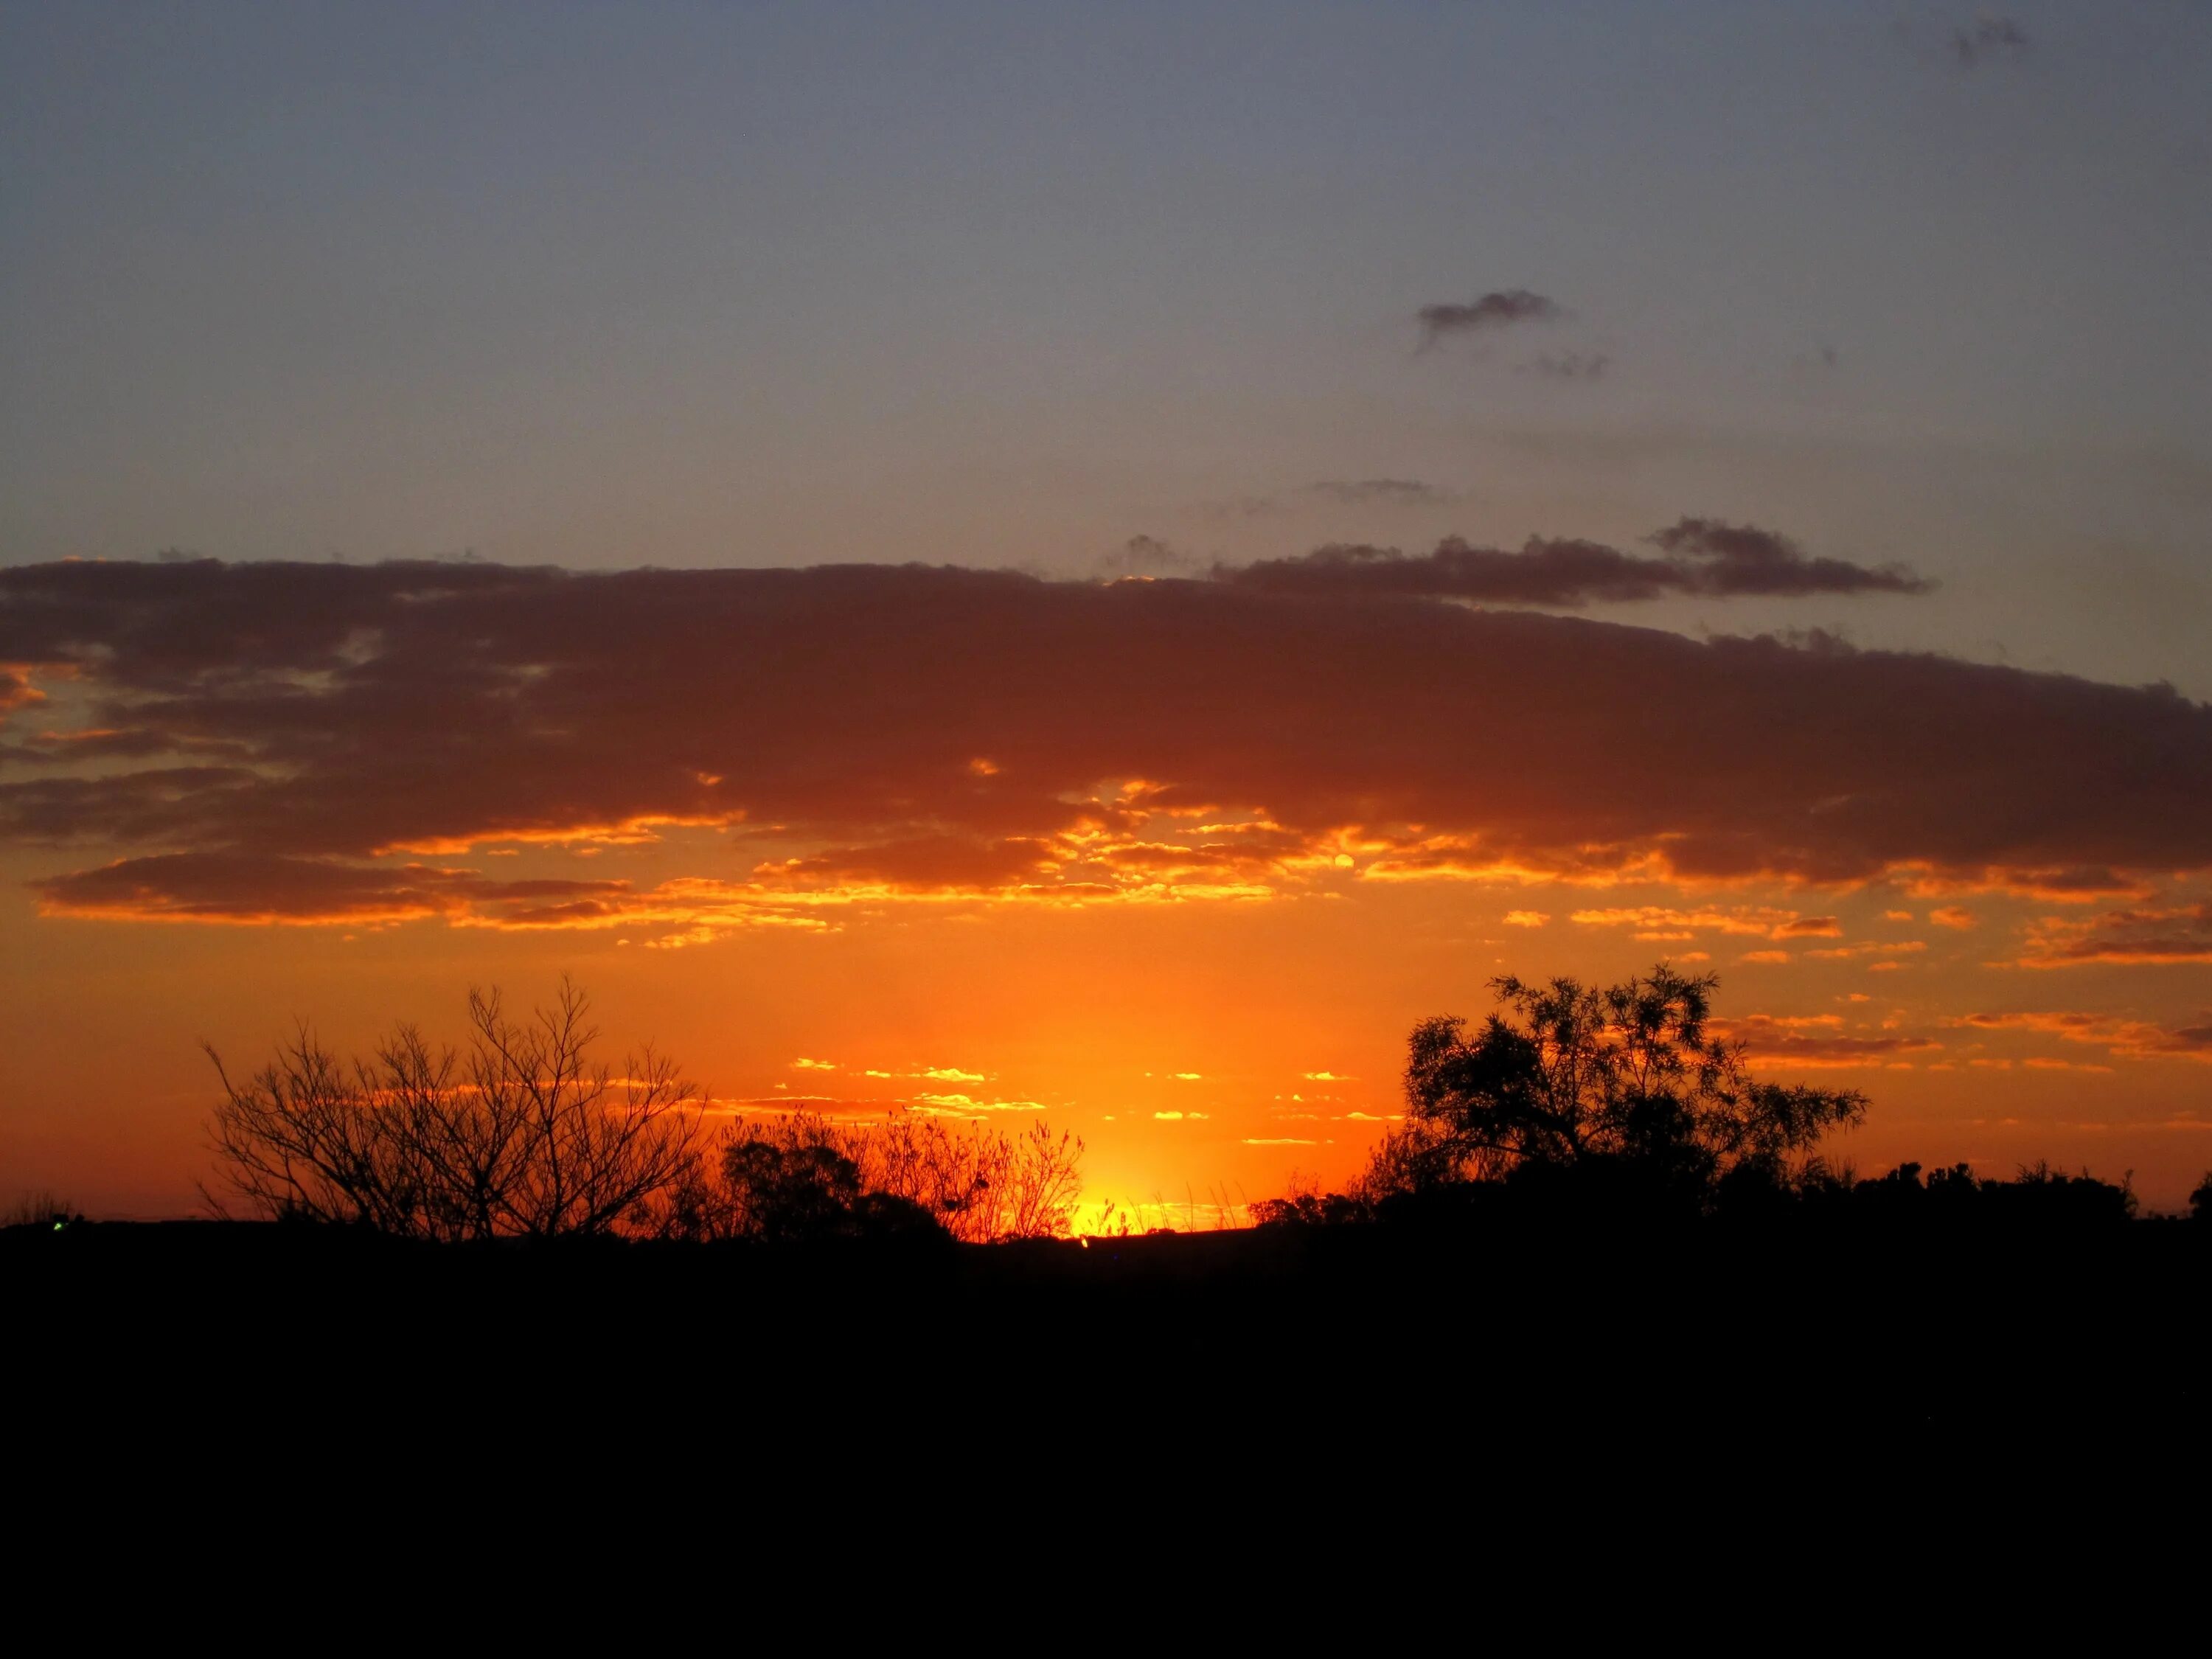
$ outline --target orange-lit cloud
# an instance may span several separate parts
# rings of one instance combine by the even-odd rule
[[[1669,907],[1646,906],[1630,908],[1594,908],[1575,911],[1570,919],[1580,925],[1633,928],[1637,939],[1667,939],[1692,937],[1697,931],[1712,931],[1778,940],[1802,937],[1840,937],[1842,930],[1836,916],[1802,916],[1799,912],[1767,907],[1703,908],[1690,909]]]
[[[2144,1020],[2077,1011],[2026,1011],[1971,1014],[1952,1023],[1961,1028],[1979,1030],[2018,1030],[2053,1036],[2070,1042],[2102,1047],[2111,1054],[2130,1059],[2183,1058],[2212,1064],[2212,1021],[2172,1029]]]
[[[433,916],[512,927],[571,926],[607,916],[626,895],[625,883],[558,879],[514,881],[490,880],[472,872],[422,865],[358,866],[319,860],[216,853],[162,854],[118,862],[34,884],[47,914],[144,920],[264,924],[375,923]]]
[[[1716,1025],[1716,1034],[1726,1041],[1741,1044],[1747,1058],[1796,1069],[1827,1069],[1881,1067],[1907,1055],[1938,1050],[1944,1045],[1931,1038],[1899,1034],[1856,1035],[1842,1031],[1837,1017],[1787,1018],[1757,1015]]]
[[[1771,879],[1838,888],[1880,878],[2093,890],[2212,868],[2212,712],[2171,693],[1808,640],[1714,639],[1409,599],[1306,599],[1207,580],[1094,585],[970,570],[868,567],[586,574],[479,565],[219,565],[74,563],[0,570],[0,644],[17,720],[33,690],[48,726],[131,737],[94,755],[14,744],[0,775],[0,837],[108,855],[41,882],[40,902],[54,914],[200,921],[441,921],[495,927],[651,927],[670,945],[744,926],[830,927],[839,906],[884,902],[1180,902],[1267,898],[1332,884],[1441,876],[1508,882]],[[523,844],[642,844],[659,826],[687,826],[689,868],[653,882],[498,882],[445,859]],[[2048,961],[2212,958],[2203,907],[2122,913],[2036,946]],[[1835,936],[1826,915],[1655,911],[1641,931]]]
[[[2034,968],[2057,968],[2094,963],[2156,963],[2212,962],[2212,902],[2108,912],[2090,921],[2076,922],[2060,918],[2045,918],[2032,927],[2021,965]]]

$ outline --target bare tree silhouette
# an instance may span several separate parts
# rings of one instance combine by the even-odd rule
[[[647,1048],[628,1058],[619,1076],[589,1054],[599,1036],[585,993],[565,979],[554,1002],[521,1023],[507,1018],[498,991],[469,993],[470,1038],[465,1051],[432,1048],[415,1026],[399,1024],[369,1058],[341,1061],[303,1025],[258,1073],[234,1081],[212,1046],[206,1047],[224,1090],[209,1127],[224,1193],[206,1194],[220,1212],[228,1195],[257,1215],[354,1224],[401,1237],[442,1240],[586,1235],[644,1227],[691,1164],[698,1135],[697,1092],[671,1060]]]

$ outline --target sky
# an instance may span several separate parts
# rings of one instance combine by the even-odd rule
[[[1618,979],[1662,958],[1722,975],[1717,1007],[1763,1075],[1866,1090],[1869,1119],[1838,1151],[1860,1164],[2083,1164],[2177,1206],[2212,1154],[2212,6],[2114,5],[243,6],[0,5],[0,1188],[57,1188],[98,1213],[178,1214],[195,1205],[214,1078],[198,1042],[251,1061],[303,1019],[348,1047],[404,1018],[456,1036],[471,983],[540,1000],[568,972],[593,992],[610,1044],[652,1038],[702,1080],[720,1109],[925,1110],[1082,1134],[1091,1199],[1195,1210],[1349,1176],[1391,1116],[1405,1032],[1426,1014],[1486,1012],[1494,974]]]

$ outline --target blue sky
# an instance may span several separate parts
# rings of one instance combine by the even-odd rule
[[[8,6],[0,22],[0,561],[143,556],[170,545],[242,558],[452,555],[594,567],[911,560],[1085,572],[1142,533],[1202,562],[1283,556],[1338,539],[1424,547],[1447,532],[1513,547],[1531,533],[1631,541],[1688,513],[1765,524],[1837,557],[1908,561],[1945,585],[1926,601],[1642,607],[1637,616],[1683,629],[1833,625],[1856,637],[2212,693],[2202,641],[2212,619],[2212,336],[2202,301],[2212,240],[2212,10],[2197,4],[2006,7],[2027,46],[1960,62],[1950,42],[1989,16],[1968,6]],[[1419,352],[1418,307],[1522,287],[1553,298],[1565,318]],[[1383,477],[1431,485],[1424,502],[1338,501],[1305,487]]]

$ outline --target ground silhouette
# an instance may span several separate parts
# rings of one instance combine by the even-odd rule
[[[1819,1144],[1865,1109],[1856,1095],[1773,1089],[1748,1078],[1705,1028],[1711,982],[1660,972],[1608,991],[1505,981],[1500,1015],[1479,1028],[1425,1021],[1409,1042],[1408,1122],[1346,1193],[1297,1192],[1255,1207],[1261,1225],[1214,1232],[1066,1237],[1080,1147],[1071,1137],[972,1138],[955,1125],[845,1126],[795,1115],[645,1144],[618,1179],[505,1172],[582,1145],[554,1129],[561,1101],[616,1099],[583,1054],[584,1006],[565,997],[535,1027],[570,1084],[457,1122],[428,1084],[498,1073],[498,1056],[447,1059],[403,1033],[368,1068],[340,1068],[309,1044],[227,1096],[293,1136],[313,1127],[323,1165],[261,1195],[263,1220],[88,1223],[49,1203],[0,1237],[21,1370],[54,1412],[191,1410],[314,1437],[393,1420],[553,1434],[586,1414],[670,1396],[855,1425],[927,1407],[951,1421],[1075,1410],[1121,1434],[1288,1438],[1449,1401],[1459,1428],[1650,1446],[1671,1437],[1794,1437],[1846,1425],[1932,1448],[1964,1431],[2081,1421],[2179,1422],[2197,1409],[2212,1265],[2212,1174],[2185,1218],[2142,1216],[2127,1185],[2038,1165],[2003,1178],[1911,1164],[1863,1180]],[[400,1123],[397,1147],[329,1121],[341,1109]],[[656,1166],[666,1177],[618,1212],[599,1199]],[[416,1176],[441,1136],[478,1156]],[[522,1043],[480,998],[479,1038]],[[674,1068],[658,1071],[659,1099],[685,1097]]]

